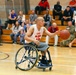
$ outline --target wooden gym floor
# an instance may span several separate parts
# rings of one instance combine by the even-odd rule
[[[47,68],[45,72],[42,71],[42,69],[39,69],[35,67],[29,71],[22,71],[18,69],[15,69],[15,65],[14,61],[15,55],[17,51],[22,45],[18,45],[8,44],[4,44],[3,42],[3,46],[0,46],[0,75],[76,75],[76,48],[75,47],[71,48],[65,47],[56,47],[50,46],[49,50],[50,50],[51,55],[53,63],[53,66],[52,71],[49,71]]]

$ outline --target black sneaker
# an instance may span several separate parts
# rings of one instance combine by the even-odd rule
[[[51,61],[49,64],[48,61],[44,61],[46,62],[44,63],[43,64],[41,60],[38,64],[38,67],[44,68],[42,67],[48,67],[52,66],[52,65]]]

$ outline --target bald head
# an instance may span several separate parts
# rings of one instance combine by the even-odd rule
[[[52,26],[55,27],[58,25],[55,23],[53,23]]]
[[[68,26],[72,26],[72,21],[68,21]]]
[[[36,22],[40,21],[44,21],[44,18],[42,17],[38,17],[36,20]]]
[[[43,26],[45,22],[44,23],[44,18],[42,17],[38,17],[36,20],[36,24],[40,26]]]

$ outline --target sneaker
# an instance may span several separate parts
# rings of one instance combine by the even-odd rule
[[[11,42],[14,43],[14,41]]]
[[[13,44],[17,44],[15,41]]]
[[[17,42],[14,42],[14,44],[17,44]]]
[[[8,29],[8,28],[9,27],[5,28]]]
[[[23,45],[23,42],[21,42],[20,45]]]
[[[52,66],[52,65],[51,61],[50,63],[43,63],[40,61],[38,65],[38,67],[47,67]]]
[[[54,45],[54,47],[57,47],[57,45]]]

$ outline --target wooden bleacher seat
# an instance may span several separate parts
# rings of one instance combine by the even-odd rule
[[[10,37],[10,35],[3,35],[1,36],[2,42],[12,43],[12,41]]]
[[[29,19],[29,15],[25,15],[25,17],[28,21]],[[42,16],[43,18],[43,15],[39,15],[37,16]]]
[[[45,11],[43,11],[42,10],[41,15],[43,15],[47,12]],[[29,16],[32,12],[32,10],[29,10],[28,13]],[[49,14],[52,15],[52,11],[50,9]]]
[[[52,20],[52,24],[54,22],[58,24],[56,25],[61,25],[61,20]],[[64,22],[64,26],[65,26],[69,25],[67,23],[69,22],[65,21]]]
[[[10,35],[10,33],[13,31],[9,30],[3,29],[3,33],[1,37],[2,38],[2,42],[11,43],[12,43],[12,41]],[[44,33],[41,39],[42,42],[45,42],[46,38],[46,34]],[[53,45],[54,43],[54,38],[50,38],[49,43],[49,45]],[[62,30],[66,29],[66,26],[58,26],[60,30]],[[59,37],[58,41],[58,45],[60,42],[61,41],[63,40]],[[73,46],[76,46],[76,44],[73,44]],[[18,37],[18,41],[19,43],[19,39]]]
[[[42,10],[41,15],[44,15],[46,13],[46,9],[45,11],[43,11]],[[53,15],[53,13],[51,9],[49,12],[50,15]],[[32,10],[29,10],[28,13],[29,16],[32,12]],[[63,14],[63,11],[62,12]]]
[[[11,35],[9,34],[13,32],[10,30],[3,29],[3,35]]]

